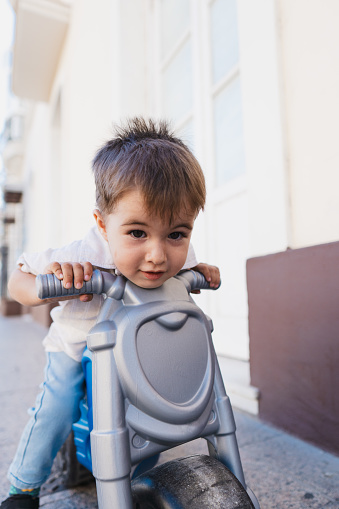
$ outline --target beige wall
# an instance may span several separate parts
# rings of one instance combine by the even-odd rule
[[[339,18],[339,2],[335,0],[278,0],[281,42],[282,72],[284,95],[286,153],[287,172],[288,170],[291,214],[291,247],[300,247],[339,240],[339,194],[339,146],[338,142],[339,128],[339,60],[338,56],[339,40],[338,22]]]

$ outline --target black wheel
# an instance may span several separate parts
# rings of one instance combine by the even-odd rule
[[[135,479],[132,483],[133,500],[136,509],[201,509],[205,508],[216,509],[255,509],[246,491],[238,480],[222,463],[211,457],[203,455],[198,455],[174,460],[159,466]]]
[[[60,477],[60,480],[65,487],[69,488],[94,481],[94,478],[91,472],[82,465],[78,460],[76,456],[76,449],[74,441],[74,435],[72,431],[66,441],[59,451],[55,460],[55,469]]]

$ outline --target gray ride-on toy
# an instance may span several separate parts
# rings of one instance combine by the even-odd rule
[[[191,291],[209,287],[202,274],[192,271],[185,271],[165,282],[161,287],[154,289],[142,289],[121,276],[95,270],[90,281],[84,283],[82,289],[65,289],[54,275],[41,275],[36,278],[39,298],[63,297],[81,294],[105,294],[105,300],[95,325],[88,334],[87,341],[88,352],[83,356],[87,383],[87,401],[83,404],[80,422],[74,425],[75,440],[78,444],[77,456],[79,461],[92,471],[96,480],[99,509],[236,509],[260,509],[259,503],[251,490],[246,486],[235,433],[236,427],[230,402],[225,389],[211,338],[212,322],[194,302],[190,295]],[[147,461],[154,464],[159,453],[197,438],[207,439],[209,455],[199,455],[176,459],[147,470]]]

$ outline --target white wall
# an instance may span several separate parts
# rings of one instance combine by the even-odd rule
[[[246,165],[248,194],[249,248],[248,253],[249,257],[285,250],[289,242],[289,222],[288,185],[286,172],[283,121],[280,59],[279,36],[275,3],[270,0],[239,0],[238,5],[239,27],[242,79],[244,129],[246,152]]]
[[[62,203],[64,206],[61,211],[62,242],[68,242],[83,235],[92,223],[92,211],[94,207],[94,184],[91,172],[91,161],[95,152],[110,135],[114,106],[114,101],[117,96],[116,55],[115,33],[116,17],[116,2],[109,0],[101,0],[94,5],[90,0],[74,1],[68,37],[52,96],[51,109],[54,109],[59,93],[61,97],[61,128],[62,162],[60,170]]]
[[[50,227],[51,209],[50,181],[51,175],[50,153],[49,149],[50,143],[49,120],[49,112],[48,105],[44,104],[39,104],[33,110],[29,119],[29,129],[27,130],[26,145],[24,161],[24,176],[25,188],[29,191],[24,193],[24,202],[25,212],[24,216],[25,232],[25,251],[37,251],[46,247],[48,244],[53,242],[53,231]]]
[[[291,247],[295,248],[338,240],[339,236],[339,146],[338,142],[339,130],[339,60],[338,56],[339,40],[338,22],[339,18],[339,2],[335,0],[278,0],[279,7],[282,59],[282,74],[285,100],[286,130],[288,153],[288,171],[290,182],[290,193],[292,238]]]

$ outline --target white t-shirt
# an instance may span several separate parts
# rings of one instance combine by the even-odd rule
[[[93,295],[93,299],[89,302],[82,302],[78,300],[61,301],[59,306],[52,309],[51,314],[53,322],[43,342],[46,351],[53,352],[63,351],[76,361],[81,361],[82,354],[86,344],[86,337],[91,328],[95,325],[97,316],[103,303],[104,297],[100,295]],[[22,254],[17,262],[22,271],[36,275],[42,273],[47,265],[54,261],[61,262],[76,262],[83,263],[88,261],[95,267],[114,271],[116,267],[113,261],[108,245],[99,232],[95,225],[82,240],[76,241],[61,248],[51,249],[38,253]],[[197,262],[193,248],[190,243],[187,259],[182,269],[188,269],[196,266]]]

